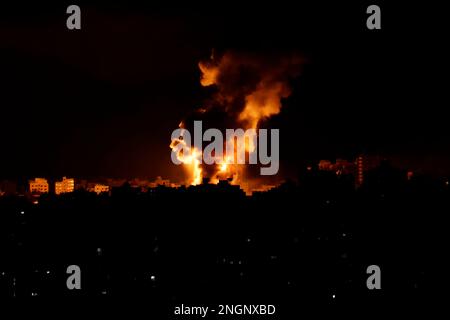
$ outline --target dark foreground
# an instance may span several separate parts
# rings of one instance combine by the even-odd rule
[[[382,312],[396,308],[410,312],[429,303],[438,292],[446,273],[443,263],[448,236],[444,222],[449,210],[449,190],[445,183],[418,179],[410,181],[378,179],[356,191],[344,180],[317,177],[300,185],[286,184],[274,191],[247,197],[228,188],[217,190],[208,186],[194,190],[155,189],[143,194],[126,186],[112,191],[112,195],[97,195],[81,191],[57,197],[51,195],[41,196],[39,204],[34,205],[22,197],[0,197],[0,241],[2,256],[0,264],[0,293],[2,301],[38,302],[51,305],[94,304],[100,312],[115,312],[116,308],[143,309],[145,314],[172,319],[200,319],[200,316],[174,316],[176,306],[208,306],[217,312],[220,304],[270,304],[276,306],[276,316],[265,316],[266,319],[291,319],[311,308],[319,313],[354,310],[361,307]],[[77,264],[81,270],[81,290],[68,290],[66,268]],[[381,290],[368,290],[366,268],[377,264],[381,270]],[[221,317],[252,319],[256,315]],[[210,314],[206,318],[212,319],[221,316]]]

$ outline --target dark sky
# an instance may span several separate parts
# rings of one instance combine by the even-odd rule
[[[66,30],[66,4],[4,7],[0,15],[0,115],[1,130],[0,177],[62,176],[91,177],[101,176],[124,177],[153,177],[160,175],[176,180],[181,178],[182,170],[170,163],[170,134],[184,117],[202,104],[209,94],[199,83],[198,62],[210,55],[212,47],[219,52],[231,50],[264,54],[271,52],[299,52],[308,60],[299,78],[292,83],[293,93],[284,103],[282,113],[271,120],[272,126],[280,128],[282,169],[284,173],[294,172],[307,161],[337,157],[352,158],[359,152],[387,155],[401,166],[437,173],[450,173],[450,148],[447,111],[448,103],[444,97],[448,75],[443,63],[448,35],[442,28],[441,10],[435,6],[380,3],[382,11],[382,30],[368,31],[365,26],[367,3],[341,4],[334,2],[313,5],[276,2],[248,4],[209,1],[207,5],[175,6],[116,4],[80,5],[82,12],[82,28],[79,32]],[[296,152],[287,150],[294,144]]]

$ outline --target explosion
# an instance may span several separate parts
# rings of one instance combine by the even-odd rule
[[[182,152],[177,152],[177,157],[188,169],[191,174],[191,178],[190,179],[189,184],[193,185],[197,185],[201,183],[202,179],[202,169],[200,168],[201,160],[200,162],[201,156],[201,151],[193,147],[187,148],[186,142],[184,138],[184,133],[178,138],[173,140],[170,145],[171,149],[175,148],[176,145],[181,144],[186,147],[182,150],[188,150],[187,154]],[[179,127],[181,128],[183,127],[183,123],[180,123]]]
[[[295,54],[285,56],[273,55],[265,56],[228,51],[217,59],[213,54],[209,60],[200,62],[198,66],[201,72],[200,84],[205,87],[211,87],[214,91],[210,99],[206,101],[202,107],[198,109],[187,119],[178,126],[183,129],[188,129],[186,125],[191,125],[194,120],[201,120],[212,128],[232,128],[253,129],[257,131],[262,123],[280,112],[282,107],[282,99],[287,98],[291,93],[289,80],[299,75],[303,60]],[[264,182],[249,175],[248,165],[237,164],[236,157],[243,151],[247,158],[253,152],[257,152],[254,140],[246,138],[244,143],[234,143],[234,157],[229,155],[221,159],[217,159],[216,164],[208,165],[201,162],[203,151],[192,146],[187,152],[178,152],[176,156],[184,165],[189,175],[187,183],[193,185],[201,184],[203,178],[208,178],[210,183],[216,184],[221,180],[227,179],[233,184],[239,184],[248,193],[255,189],[263,189]],[[172,150],[177,144],[187,145],[183,135],[178,139],[173,140],[170,146]],[[224,141],[225,145],[231,141]]]

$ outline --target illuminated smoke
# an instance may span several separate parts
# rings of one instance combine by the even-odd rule
[[[298,54],[291,54],[283,55],[279,54],[265,55],[228,51],[220,56],[213,54],[209,60],[199,62],[199,68],[201,73],[200,82],[203,87],[211,87],[213,92],[211,96],[204,104],[182,123],[181,127],[189,129],[194,120],[202,120],[207,127],[224,130],[228,128],[233,129],[241,128],[245,130],[250,129],[258,129],[262,123],[280,112],[282,107],[282,99],[287,98],[291,93],[290,80],[299,75],[304,61]],[[186,165],[190,176],[188,183],[193,184],[198,184],[203,176],[211,179],[211,183],[216,183],[221,179],[230,179],[235,184],[241,184],[247,192],[251,189],[261,188],[264,184],[261,178],[244,177],[247,165],[232,164],[232,159],[227,158],[219,165],[206,165],[193,161],[192,154],[201,155],[201,150],[193,150],[190,156],[186,156]],[[254,146],[246,144],[246,151],[252,151]]]

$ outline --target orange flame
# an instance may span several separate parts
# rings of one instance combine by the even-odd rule
[[[169,148],[173,149],[176,145],[181,144],[186,147],[183,149],[188,150],[185,154],[181,148],[176,155],[178,160],[184,164],[187,170],[191,174],[189,179],[188,184],[193,185],[197,185],[201,183],[202,179],[202,170],[200,166],[201,160],[202,152],[198,150],[194,147],[188,147],[186,143],[183,139],[178,138],[172,141]],[[182,127],[182,124],[179,125]]]

